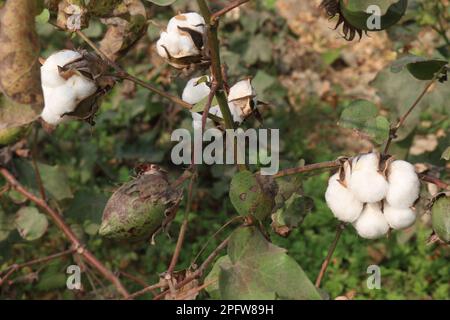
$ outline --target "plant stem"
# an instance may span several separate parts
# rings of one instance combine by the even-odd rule
[[[227,6],[211,15],[210,22],[211,24],[215,24],[218,19],[230,11],[241,5],[250,1],[251,0],[236,0],[232,2]]]
[[[75,252],[75,248],[71,248],[64,251],[45,257],[39,258],[20,264],[15,264],[10,266],[5,269],[8,270],[7,274],[2,278],[0,278],[0,286],[4,285],[3,284],[12,273],[22,268],[34,265],[35,264],[44,263],[58,258]]]
[[[444,190],[448,190],[450,189],[450,185],[447,183],[439,179],[432,176],[427,175],[423,174],[419,174],[419,177],[422,181],[434,184],[438,187]]]
[[[339,160],[334,160],[336,161],[331,161],[312,164],[294,168],[285,169],[280,171],[272,177],[277,178],[278,178],[291,175],[308,172],[321,169],[332,169],[337,168],[341,166],[341,164]]]
[[[390,129],[389,137],[386,143],[383,154],[387,154],[392,141],[397,137],[397,132],[401,127],[403,125],[407,118],[412,112],[419,104],[423,98],[428,92],[432,85],[436,82],[439,77],[441,72],[445,67],[444,65],[437,73],[436,71],[436,73],[430,82],[426,85],[424,89],[412,105],[403,116],[402,116],[394,127]]]
[[[321,267],[321,269],[315,283],[315,285],[318,289],[320,287],[321,283],[333,254],[335,250],[341,235],[345,227],[345,223],[340,223],[337,228],[334,241],[332,243],[328,251],[328,254]]]
[[[66,223],[60,214],[49,206],[47,202],[32,193],[23,187],[9,171],[4,168],[0,168],[0,173],[14,189],[43,209],[49,215],[56,225],[66,236],[78,254],[83,257],[86,262],[99,271],[102,276],[109,280],[116,288],[118,292],[126,298],[129,294],[117,277],[108,269],[88,250],[84,246],[72,230]]]
[[[195,178],[195,174],[192,175],[189,183],[188,192],[188,196],[185,210],[184,217],[180,230],[175,249],[170,263],[168,269],[166,273],[171,277],[179,258],[184,241],[188,225],[189,219],[189,214],[192,203],[193,194],[193,190]]]

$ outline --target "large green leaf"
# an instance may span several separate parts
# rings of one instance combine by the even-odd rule
[[[394,62],[391,66],[391,70],[394,72],[399,72],[406,67],[411,74],[417,79],[422,80],[432,80],[436,73],[442,70],[444,66],[448,64],[448,61],[444,60],[436,59],[428,59],[418,56],[412,55],[408,55],[401,58]]]
[[[267,241],[256,227],[239,228],[232,234],[228,248],[228,258],[223,258],[218,260],[220,271],[218,275],[220,296],[223,299],[298,299],[321,299],[321,295],[295,260],[288,256],[285,249],[278,247]]]
[[[38,239],[44,234],[47,229],[48,225],[48,221],[45,215],[40,213],[36,208],[32,207],[22,207],[16,214],[15,223],[18,231],[22,238],[30,241]]]
[[[388,138],[390,127],[389,121],[384,116],[378,116],[378,110],[374,103],[364,100],[356,100],[346,107],[342,113],[340,118],[339,125],[343,127],[357,130],[364,133],[373,139],[373,141],[379,144],[383,143]]]
[[[359,29],[370,31],[377,31],[384,30],[398,22],[404,15],[408,6],[408,1],[406,0],[340,0],[340,6],[343,15],[351,25]],[[372,14],[366,13],[367,9],[373,5],[380,7],[381,14],[380,19],[381,25],[379,30],[372,30],[368,28],[367,23]]]
[[[276,187],[276,183],[270,180],[271,178],[267,176],[263,176],[255,175],[248,171],[243,171],[236,174],[231,181],[230,190],[230,199],[233,205],[240,215],[245,216],[252,215],[261,220],[268,216],[271,212],[275,204]]]
[[[427,85],[422,81],[415,79],[407,70],[403,70],[397,73],[393,73],[388,68],[379,73],[371,85],[377,89],[377,93],[380,97],[384,108],[389,108],[389,114],[393,122],[397,121],[411,106]],[[400,141],[406,138],[415,128],[419,121],[419,117],[421,112],[428,108],[436,112],[450,115],[450,108],[448,108],[448,102],[450,98],[450,86],[446,84],[436,83],[436,85],[432,88],[408,117],[406,121],[397,133],[398,137],[396,141]]]
[[[38,165],[43,185],[46,191],[50,196],[59,201],[65,199],[74,197],[71,191],[66,173],[60,166],[52,166],[40,163]],[[30,161],[18,160],[15,163],[17,169],[20,182],[33,190],[35,194],[39,194],[39,189],[36,178],[35,172]]]

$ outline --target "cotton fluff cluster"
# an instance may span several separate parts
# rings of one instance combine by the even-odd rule
[[[166,31],[162,32],[156,45],[158,54],[165,59],[173,66],[178,69],[182,69],[188,66],[192,63],[196,63],[200,62],[202,56],[201,52],[204,45],[204,38],[206,26],[204,18],[200,14],[193,12],[180,14],[170,19]]]
[[[256,97],[255,91],[251,84],[251,79],[247,79],[238,82],[230,88],[230,91],[228,97],[228,103],[234,122],[242,123],[245,119],[251,113]],[[211,90],[208,84],[210,81],[210,76],[203,76],[189,80],[182,94],[182,100],[190,104],[194,105],[200,102],[209,96]],[[191,112],[193,120],[193,129],[200,129],[202,124],[202,114],[195,112]],[[218,104],[210,107],[209,113],[221,118],[223,117]],[[207,119],[205,130],[214,127],[212,120]]]
[[[79,52],[68,50],[62,50],[51,55],[41,67],[41,79],[45,105],[40,117],[46,122],[52,125],[57,125],[71,118],[66,114],[74,111],[79,103],[96,92],[97,88],[95,82],[77,73],[72,74],[67,79],[61,76],[59,69],[83,56]]]
[[[412,164],[398,159],[390,163],[386,171],[387,178],[379,169],[380,155],[376,153],[368,153],[345,162],[343,168],[329,179],[328,187],[325,194],[326,202],[337,219],[344,222],[352,223],[360,236],[369,239],[376,239],[386,234],[390,228],[397,229],[403,229],[412,225],[416,219],[416,212],[411,208],[419,196],[420,182]]]

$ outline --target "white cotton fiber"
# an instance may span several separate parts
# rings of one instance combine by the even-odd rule
[[[395,208],[385,203],[384,211],[384,215],[391,228],[396,229],[404,229],[409,227],[415,223],[416,219],[416,215],[415,211],[410,208]]]
[[[188,12],[190,13],[185,13],[177,15],[170,19],[167,28],[167,32],[172,33],[180,32],[179,27],[184,28],[188,28],[203,34],[205,31],[205,21],[202,16],[195,12]]]
[[[228,101],[232,101],[236,100],[250,97],[254,97],[256,94],[254,89],[252,85],[251,84],[251,80],[249,79],[245,79],[247,80],[242,80],[238,82],[230,88],[229,94],[228,97]]]
[[[328,206],[333,213],[335,217],[341,221],[353,223],[360,215],[362,211],[363,207],[363,203],[356,199],[349,189],[348,189],[339,182],[339,174],[337,173],[330,178],[328,183],[328,187],[325,194],[325,198]]]
[[[78,52],[70,50],[62,50],[55,53],[48,57],[45,62],[41,67],[41,79],[42,85],[50,88],[54,88],[64,84],[66,80],[59,75],[58,66],[63,67],[67,64],[79,58],[81,58],[81,54]]]
[[[420,181],[415,171],[414,166],[407,162],[402,160],[396,160],[390,164],[388,172],[388,178],[389,186],[386,197],[386,201],[392,206],[398,208],[408,208],[412,206],[419,196],[420,188]]]
[[[193,105],[201,101],[207,97],[209,96],[211,90],[209,86],[204,82],[198,83],[198,82],[202,77],[198,77],[189,80],[184,89],[182,95],[182,100],[188,103]],[[207,80],[209,81],[209,76],[207,76]]]
[[[383,236],[387,233],[389,229],[389,225],[382,212],[379,204],[366,204],[366,205],[359,218],[353,224],[359,235],[364,238],[369,239],[375,239],[379,238]]]
[[[48,98],[45,102],[45,106],[42,112],[41,116],[44,121],[52,125],[57,125],[61,123],[66,120],[66,117],[62,117],[63,114],[71,112],[75,110],[76,106],[76,98],[74,92],[69,87],[65,86],[61,86],[53,89],[49,89]]]
[[[378,170],[379,157],[377,154],[371,153],[354,159],[352,165],[352,170],[349,182],[349,187],[350,189],[358,200],[365,203],[374,203],[382,200],[386,196],[388,188],[388,182]]]

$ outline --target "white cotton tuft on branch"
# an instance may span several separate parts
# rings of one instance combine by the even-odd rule
[[[403,160],[396,160],[390,164],[388,171],[388,176],[389,186],[386,197],[386,201],[392,206],[398,208],[410,208],[419,197],[420,187],[420,181],[413,165]]]
[[[362,211],[363,207],[363,203],[356,199],[352,193],[352,192],[339,182],[339,174],[337,173],[330,178],[328,183],[328,187],[325,194],[325,198],[328,206],[338,220],[351,223],[355,221],[360,215]]]
[[[416,215],[415,211],[410,208],[395,208],[387,204],[385,204],[383,212],[385,217],[391,228],[396,229],[404,229],[409,227],[415,223],[416,219]]]
[[[389,229],[389,225],[382,212],[379,204],[366,204],[366,205],[359,218],[353,224],[359,235],[364,238],[369,239],[376,239],[386,235]]]

